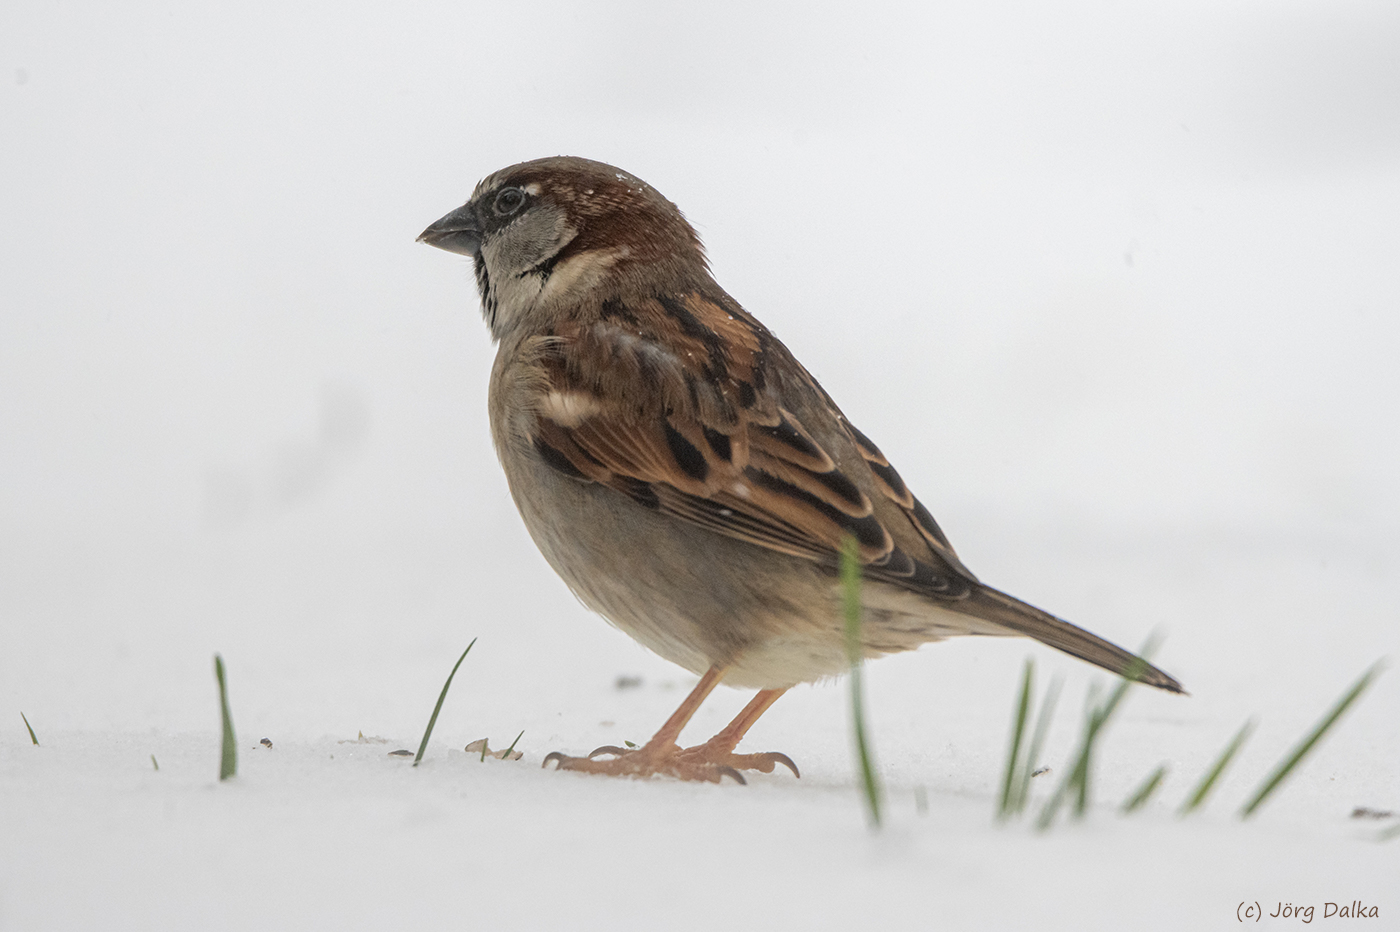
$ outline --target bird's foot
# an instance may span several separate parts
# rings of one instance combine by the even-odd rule
[[[776,765],[781,764],[789,769],[800,780],[800,773],[796,765],[789,756],[780,752],[767,752],[747,754],[735,754],[732,745],[720,739],[713,739],[703,744],[681,750],[677,756],[682,761],[703,763],[713,766],[727,767],[735,771],[752,770],[764,773],[773,773]]]
[[[742,785],[747,782],[739,771],[751,769],[770,774],[779,762],[798,775],[797,767],[786,755],[775,752],[752,754],[734,754],[732,748],[710,742],[683,750],[675,744],[650,742],[642,747],[628,749],[609,745],[597,748],[586,757],[571,757],[555,751],[545,757],[543,766],[554,760],[558,769],[639,778],[662,774],[683,780],[719,783],[726,775]],[[597,759],[610,754],[608,759]]]
[[[639,748],[624,748],[609,746],[597,748],[586,757],[571,757],[555,751],[545,757],[543,766],[554,760],[558,769],[637,778],[646,778],[656,774],[671,776],[681,780],[719,783],[725,775],[742,784],[746,782],[739,771],[730,766],[682,758],[683,751],[677,745],[649,743]],[[609,754],[608,759],[597,759]]]

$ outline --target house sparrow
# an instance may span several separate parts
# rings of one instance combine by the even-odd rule
[[[779,340],[714,281],[698,236],[677,207],[640,179],[610,164],[558,156],[512,165],[481,180],[469,201],[428,227],[418,240],[472,258],[484,317],[499,348],[490,379],[489,410],[493,439],[517,507],[540,551],[583,603],[656,653],[701,676],[699,684],[650,742],[637,749],[599,748],[586,758],[550,753],[558,768],[638,777],[658,773],[717,782],[744,769],[798,768],[783,753],[735,754],[739,741],[762,713],[792,685],[842,673],[848,668],[837,574],[842,541],[854,538],[862,565],[863,651],[870,658],[958,635],[1025,635],[1107,669],[1173,692],[1182,691],[1175,679],[1110,642],[979,582],[877,446],[847,420],[831,398]],[[694,712],[719,682],[760,691],[733,722],[705,744],[682,750],[676,738]]]

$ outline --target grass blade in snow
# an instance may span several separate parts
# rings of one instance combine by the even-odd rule
[[[1251,719],[1245,723],[1223,751],[1215,763],[1205,774],[1194,792],[1181,807],[1179,814],[1183,816],[1192,812],[1203,804],[1217,781],[1253,729],[1255,722]]]
[[[1156,648],[1156,638],[1150,638],[1121,676],[1118,684],[1103,704],[1087,710],[1083,736],[1075,764],[1042,810],[1037,822],[1037,829],[1046,830],[1052,824],[1060,807],[1071,793],[1075,794],[1074,814],[1076,818],[1082,818],[1088,807],[1093,754],[1099,735],[1120,704],[1127,690],[1145,670],[1147,663],[1146,659]]]
[[[1365,672],[1362,676],[1313,729],[1272,772],[1241,811],[1241,818],[1247,818],[1264,802],[1310,751],[1314,746],[1369,685],[1382,669],[1384,663],[1378,662]]]
[[[442,689],[428,723],[413,762],[414,768],[418,765],[422,758],[444,701],[457,670],[475,643],[476,637],[469,644],[452,669]]]
[[[846,645],[851,668],[850,679],[854,741],[868,814],[872,827],[877,828],[881,825],[881,791],[876,773],[864,718],[862,676],[863,655],[861,633],[860,569],[857,541],[848,535],[843,541],[840,569],[842,587]]]
[[[1021,770],[1019,765],[1022,740],[1028,715],[1033,678],[1034,662],[1028,658],[1025,664],[1014,718],[1011,742],[1008,752],[999,812],[999,816],[1004,819],[1012,813]]]
[[[236,775],[237,760],[236,741],[227,694],[225,671],[221,655],[215,654],[215,671],[218,684],[222,723],[222,735],[219,780],[223,781]]]
[[[1035,729],[1028,744],[1025,740],[1026,727],[1032,710],[1030,699],[1034,678],[1033,661],[1027,660],[1020,693],[1018,697],[999,815],[1003,819],[1023,812],[1028,799],[1030,782],[1043,746],[1062,683],[1059,677],[1053,678],[1037,714]]]
[[[1163,780],[1167,771],[1166,765],[1160,765],[1150,774],[1133,794],[1126,800],[1121,808],[1123,814],[1132,813],[1145,804],[1155,792]]]
[[[39,743],[32,727],[21,710],[21,715],[33,745],[38,747]]]
[[[1047,690],[1037,717],[1036,727],[1026,755],[1023,760],[1013,801],[1014,811],[1018,813],[1024,810],[1028,801],[1030,782],[1045,741],[1063,682],[1058,675],[1053,678]]]
[[[512,759],[511,755],[521,737],[523,737],[523,728],[518,734],[516,739],[512,743],[506,750],[502,756],[501,759],[508,761]]]

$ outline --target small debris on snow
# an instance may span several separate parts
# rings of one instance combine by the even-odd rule
[[[468,753],[480,754],[484,757],[489,756],[498,759],[518,760],[523,756],[523,752],[506,749],[492,752],[489,747],[489,742],[486,737],[472,742],[465,746],[464,750]]]
[[[1356,819],[1381,819],[1392,818],[1396,815],[1394,811],[1386,810],[1379,810],[1368,807],[1355,807],[1351,814],[1351,818]]]
[[[343,739],[336,742],[342,744],[384,744],[389,743],[387,739],[375,736],[369,737],[364,736],[363,732],[359,732],[357,739]]]

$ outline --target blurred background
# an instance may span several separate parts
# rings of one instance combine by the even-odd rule
[[[421,228],[464,201],[480,176],[525,158],[572,153],[624,166],[677,202],[704,236],[718,281],[776,332],[891,458],[982,578],[1132,647],[1155,628],[1169,636],[1159,658],[1197,697],[1162,713],[1211,722],[1205,755],[1251,712],[1269,710],[1290,738],[1372,660],[1396,649],[1400,378],[1400,9],[1384,2],[868,3],[838,9],[718,2],[678,9],[650,3],[115,4],[10,1],[0,15],[0,712],[55,729],[216,729],[209,655],[222,650],[242,720],[280,735],[416,734],[452,659],[479,635],[453,697],[499,734],[521,722],[556,722],[572,747],[615,712],[614,677],[640,675],[646,688],[683,688],[687,678],[584,612],[539,557],[517,518],[489,442],[484,397],[492,353],[466,260],[414,243]],[[873,691],[906,681],[945,715],[992,703],[998,741],[1026,644],[958,642],[872,668]],[[802,690],[769,717],[836,697]],[[628,735],[643,738],[657,723],[649,706]],[[931,717],[887,701],[882,714]],[[1375,720],[1397,693],[1383,681]]]

